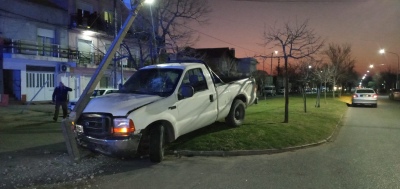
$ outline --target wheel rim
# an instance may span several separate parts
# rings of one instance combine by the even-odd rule
[[[243,107],[242,106],[238,106],[235,111],[235,116],[234,116],[236,120],[242,120],[243,118]]]

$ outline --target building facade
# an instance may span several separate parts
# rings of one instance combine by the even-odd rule
[[[40,1],[30,0],[1,0],[8,3],[2,3],[0,10],[0,37],[3,42],[2,55],[2,81],[1,85],[5,94],[19,101],[47,101],[51,100],[54,88],[60,81],[75,90],[70,93],[70,99],[79,97],[84,90],[93,75],[119,29],[128,14],[128,10],[121,1],[99,0],[44,0]],[[135,48],[121,48],[116,55],[115,62],[106,72],[98,87],[113,87],[122,82],[134,72],[132,58],[127,58],[126,54],[135,54]],[[129,39],[124,43],[134,46]],[[133,52],[127,53],[128,50]]]

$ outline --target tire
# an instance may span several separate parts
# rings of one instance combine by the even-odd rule
[[[156,125],[150,132],[149,151],[149,157],[151,162],[155,162],[158,163],[162,161],[164,157],[164,140],[164,126],[160,125]]]
[[[378,106],[378,104],[375,104],[374,107],[377,108]]]
[[[225,119],[229,126],[233,127],[237,127],[241,125],[243,122],[245,115],[245,105],[243,101],[239,100],[235,100],[232,105],[232,106],[228,115]]]

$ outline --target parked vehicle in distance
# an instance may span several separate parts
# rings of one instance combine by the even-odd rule
[[[400,100],[400,89],[392,89],[390,90],[389,99],[394,100]]]
[[[370,105],[374,107],[377,107],[377,98],[378,96],[374,90],[370,88],[359,88],[361,89],[356,89],[352,97],[352,106],[363,105]]]
[[[276,90],[275,86],[271,85],[269,86],[265,86],[263,90],[264,96],[276,96]]]
[[[102,89],[96,89],[94,90],[92,96],[91,94],[91,98],[93,98],[104,95],[114,93],[118,91],[118,89],[109,88],[106,88]],[[79,99],[80,98],[76,98],[74,99],[69,101],[68,104],[68,110],[71,111],[73,110],[76,104]]]
[[[284,94],[285,90],[285,88],[284,87],[280,87],[279,90],[279,94]]]
[[[148,153],[150,161],[159,162],[163,161],[165,144],[172,142],[183,135],[211,124],[218,120],[225,119],[226,123],[233,127],[241,125],[245,117],[245,109],[256,102],[257,90],[254,78],[246,78],[225,83],[206,65],[202,63],[172,63],[153,65],[144,67],[135,72],[124,84],[118,92],[94,98],[87,105],[75,124],[75,132],[78,144],[82,146],[108,155],[127,156],[133,156],[139,151]]]

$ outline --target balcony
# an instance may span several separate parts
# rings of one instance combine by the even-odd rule
[[[104,34],[110,35],[114,35],[114,25],[110,22],[103,19],[96,13],[88,14],[90,13],[82,14],[84,15],[77,13],[76,14],[72,14],[70,17],[70,28],[74,28],[81,29],[90,30],[103,33]]]
[[[9,39],[5,39],[3,49],[3,53],[16,54],[48,58],[59,58],[58,62],[63,60],[60,59],[65,59],[65,61],[71,61],[76,62],[78,67],[91,67],[93,68],[98,66],[101,62],[104,56],[102,53],[86,52],[75,50],[71,48],[63,48],[59,45],[55,44],[39,44],[36,42],[30,41]],[[125,68],[134,68],[134,60],[129,59],[125,65],[122,66]]]
[[[78,54],[76,50],[72,50],[67,48],[64,48],[57,44],[39,44],[38,42],[22,40],[9,39],[5,39],[4,42],[3,53],[17,54],[26,55],[40,56],[44,57],[63,58],[71,60],[76,59]]]

